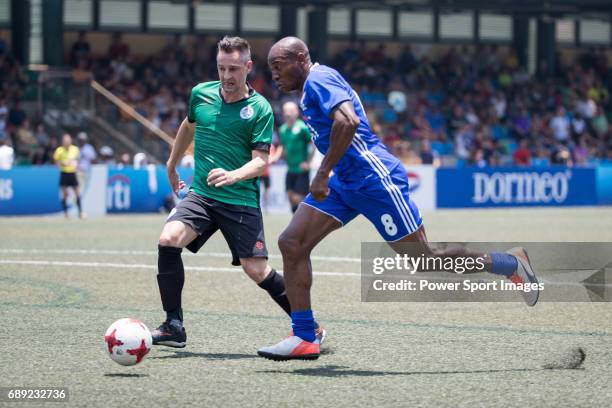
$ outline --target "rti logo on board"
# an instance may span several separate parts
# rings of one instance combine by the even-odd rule
[[[12,184],[13,180],[11,179],[0,179],[0,200],[12,200],[13,196],[13,188]]]
[[[123,210],[127,210],[130,208],[131,200],[130,202],[131,184],[130,179],[124,175],[118,174],[110,177],[107,184],[107,209]]]

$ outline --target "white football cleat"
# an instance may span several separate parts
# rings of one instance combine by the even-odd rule
[[[313,360],[318,359],[320,352],[319,340],[317,339],[313,342],[306,341],[297,336],[290,336],[276,344],[271,346],[260,348],[257,352],[259,356],[276,361],[282,361],[298,359],[301,360]]]
[[[325,328],[320,325],[316,327],[315,331],[316,339],[317,339],[320,346],[322,346],[322,345],[325,340],[327,336],[327,333]],[[289,333],[289,337],[294,335],[292,329]]]
[[[509,254],[515,256],[518,262],[518,266],[514,274],[508,277],[514,284],[527,284],[532,286],[529,291],[521,291],[524,300],[528,306],[533,306],[537,303],[539,296],[539,289],[537,288],[533,289],[533,283],[538,284],[538,280],[531,266],[527,251],[521,247],[518,247],[505,251]]]

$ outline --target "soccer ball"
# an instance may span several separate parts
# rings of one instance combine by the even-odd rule
[[[105,350],[114,362],[125,366],[129,366],[137,364],[143,360],[150,350],[152,346],[152,337],[148,328],[140,320],[129,318],[123,318],[114,322],[107,330],[104,337],[105,345]]]

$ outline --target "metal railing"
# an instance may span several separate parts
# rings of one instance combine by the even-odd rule
[[[38,78],[37,104],[39,115],[47,125],[75,133],[87,130],[98,145],[108,145],[114,148],[116,152],[127,151],[131,153],[144,152],[154,161],[164,162],[168,156],[170,147],[174,139],[120,98],[96,81],[91,73],[80,71],[40,71]]]

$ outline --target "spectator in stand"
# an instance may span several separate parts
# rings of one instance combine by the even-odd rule
[[[432,165],[435,167],[440,167],[440,161],[439,154],[434,150],[432,150],[431,145],[429,139],[424,139],[421,144],[420,158],[422,164]]]
[[[569,120],[566,115],[564,108],[560,106],[557,110],[555,116],[551,120],[549,125],[554,137],[557,141],[564,142],[568,141],[570,134],[570,124]]]
[[[97,157],[97,154],[94,147],[88,142],[88,137],[86,132],[80,132],[77,136],[77,145],[80,150],[80,154],[78,164],[78,174],[79,180],[81,185],[86,185],[88,174],[92,163],[94,163]]]
[[[580,137],[580,136],[584,134],[587,129],[587,124],[585,120],[580,113],[576,112],[573,117],[571,121],[571,125],[572,135],[575,141],[576,140]]]
[[[86,38],[86,31],[80,31],[78,35],[78,40],[73,44],[70,55],[71,66],[75,67],[79,66],[80,62],[83,61],[89,63],[90,55],[91,48],[89,43]]]
[[[399,140],[392,146],[391,150],[394,155],[399,158],[403,165],[421,165],[421,159],[417,153],[413,150],[410,142],[405,140],[399,141]]]
[[[122,34],[118,32],[113,34],[113,39],[108,51],[108,55],[111,60],[120,59],[127,59],[130,53],[129,47],[126,43],[122,41]]]
[[[437,105],[434,105],[425,113],[425,117],[428,122],[431,129],[435,134],[440,134],[446,132],[446,120],[444,114],[442,113]]]
[[[28,116],[21,106],[21,100],[16,100],[13,107],[9,110],[8,119],[8,124],[11,128],[15,129],[21,127]]]
[[[574,163],[579,166],[587,164],[590,158],[590,154],[587,141],[589,136],[588,134],[583,134],[579,139],[578,143],[574,147],[572,154]]]
[[[396,72],[401,75],[405,75],[410,73],[416,68],[417,64],[417,60],[412,52],[410,44],[406,44],[403,49],[398,61],[396,68]]]
[[[9,139],[6,137],[0,137],[0,170],[9,170],[12,168],[14,161],[14,149],[11,147]]]
[[[468,165],[478,167],[486,167],[488,164],[484,157],[484,153],[483,149],[479,148],[477,148],[472,151],[470,156],[467,162]]]
[[[595,133],[597,137],[603,138],[608,131],[609,123],[605,113],[601,107],[596,107],[596,114],[592,117],[591,122],[591,127]]]
[[[16,130],[14,134],[15,135],[14,139],[15,141],[16,153],[20,161],[27,163],[31,163],[33,154],[38,148],[38,144],[35,137],[29,122],[26,118],[22,123]]]
[[[142,152],[141,152],[134,154],[133,161],[133,165],[134,169],[141,169],[146,167],[149,163],[148,164],[148,159],[146,154]]]
[[[114,153],[113,149],[109,146],[106,145],[101,147],[99,151],[100,157],[100,162],[109,166],[114,166],[115,164]]]
[[[472,156],[471,152],[474,146],[475,136],[474,130],[472,125],[466,124],[458,131],[455,137],[456,154],[460,159],[467,160]]]
[[[522,107],[519,114],[514,117],[513,124],[513,130],[517,138],[520,139],[527,137],[531,129],[531,121],[528,112],[526,108]]]
[[[117,168],[124,168],[131,167],[132,165],[132,160],[129,154],[130,153],[123,153],[120,157],[120,159],[118,163],[117,164]]]
[[[37,143],[40,147],[46,147],[50,146],[51,142],[51,140],[48,134],[45,129],[44,124],[40,123],[36,128],[36,130],[34,136]]]
[[[1,97],[0,98],[0,138],[4,138],[7,134],[7,122],[9,110],[7,105],[6,102],[5,98]]]
[[[552,148],[551,155],[551,164],[560,165],[571,166],[573,165],[572,156],[570,150],[562,143],[558,143]]]
[[[585,90],[579,93],[581,96],[576,105],[576,111],[583,117],[587,119],[591,119],[595,116],[597,107],[595,102]]]
[[[188,153],[183,156],[183,157],[180,162],[179,168],[180,167],[195,169],[195,159],[193,155],[189,153]]]
[[[531,153],[528,146],[529,143],[527,139],[522,139],[518,147],[513,154],[513,163],[518,166],[531,166]]]

